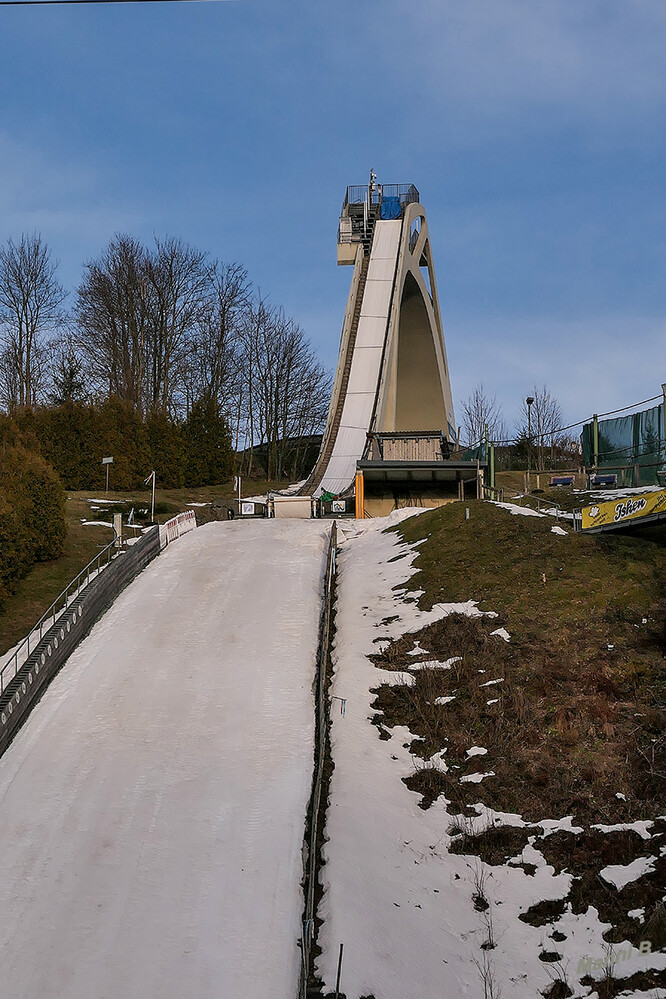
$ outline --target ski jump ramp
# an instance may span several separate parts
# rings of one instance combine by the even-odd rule
[[[342,332],[338,362],[326,427],[316,465],[301,491],[317,496],[324,492],[343,494],[353,487],[357,461],[363,457],[369,432],[386,433],[405,431],[437,431],[452,441],[456,435],[451,389],[428,227],[415,185],[377,185],[372,174],[370,186],[347,188],[338,231],[338,263],[354,266]]]
[[[123,593],[66,662],[0,761],[0,993],[4,999],[288,999],[297,995],[300,969],[302,846],[312,777],[314,726],[313,683],[329,525],[322,521],[254,521],[207,524],[170,545]]]

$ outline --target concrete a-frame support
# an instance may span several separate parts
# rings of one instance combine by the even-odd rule
[[[427,222],[423,207],[419,204],[409,204],[405,209],[396,270],[391,312],[387,326],[384,357],[378,390],[373,430],[377,432],[443,430],[452,442],[455,438],[454,413],[445,346]]]
[[[379,192],[348,188],[339,229],[338,262],[355,266],[344,321],[336,376],[320,453],[313,470],[301,491],[309,495],[327,492],[338,496],[353,488],[357,461],[362,460],[370,433],[430,431],[455,441],[455,427],[449,375],[426,217],[415,187],[406,185]]]

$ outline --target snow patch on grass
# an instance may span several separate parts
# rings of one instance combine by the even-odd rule
[[[496,506],[509,511],[512,515],[516,515],[538,517],[543,517],[546,515],[542,513],[527,507],[520,506],[516,504],[494,501],[488,501],[493,503]]]
[[[379,670],[368,657],[376,654],[377,627],[391,643],[452,613],[482,616],[476,602],[436,605],[426,612],[401,597],[418,552],[394,534],[382,534],[378,523],[346,535],[340,550],[333,663],[332,694],[347,697],[346,716],[333,715],[331,729],[332,772],[321,878],[325,891],[318,911],[322,922],[318,940],[322,950],[316,965],[326,990],[334,990],[340,941],[345,944],[341,989],[349,999],[372,995],[377,999],[402,999],[406,996],[443,996],[484,995],[479,970],[485,955],[499,985],[517,999],[533,999],[553,984],[549,966],[538,958],[544,952],[546,928],[523,922],[519,916],[544,899],[565,899],[574,877],[565,871],[557,874],[534,845],[539,829],[516,814],[496,811],[479,802],[472,808],[478,813],[452,818],[442,794],[425,810],[420,807],[421,795],[409,790],[402,779],[415,771],[425,777],[448,773],[442,748],[425,761],[411,758],[413,738],[406,725],[391,727],[389,739],[380,739],[369,719],[375,714],[373,693],[389,671]],[[517,858],[530,869],[506,863],[489,867],[474,857],[448,851],[453,842],[505,826],[536,830]],[[565,911],[557,925],[568,937],[557,949],[573,970],[585,955],[604,953],[603,933],[608,927],[591,906],[581,915]],[[479,877],[483,879],[488,912],[479,912],[473,901]],[[573,831],[570,818],[546,820],[542,826]],[[472,746],[466,757],[486,755],[483,747]],[[476,782],[490,775],[490,771],[471,776]],[[481,949],[492,934],[493,950]],[[449,831],[456,820],[460,823],[458,834]],[[426,661],[409,668],[425,669]]]
[[[410,666],[410,670],[427,668],[428,669],[432,669],[449,670],[457,662],[463,661],[461,656],[455,656],[444,661],[434,660],[426,660],[414,663]]]
[[[641,877],[645,874],[653,871],[657,857],[653,856],[639,857],[627,865],[610,865],[600,871],[600,875],[604,880],[613,885],[619,890]]]

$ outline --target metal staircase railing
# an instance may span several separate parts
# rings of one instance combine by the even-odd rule
[[[56,598],[0,669],[0,693],[1,695],[49,628],[53,626],[59,616],[90,582],[94,578],[107,566],[118,550],[116,537],[114,540],[101,550],[78,574]]]

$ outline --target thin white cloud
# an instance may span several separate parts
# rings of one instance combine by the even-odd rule
[[[558,109],[570,115],[572,123],[584,119],[592,126],[613,121],[630,110],[641,117],[659,112],[666,101],[666,76],[662,57],[666,43],[666,6],[659,0],[610,3],[606,0],[464,0],[392,0],[376,25],[387,60],[394,60],[397,86],[408,86],[410,94],[421,93],[413,104],[414,119],[422,126],[432,127],[433,100],[445,117],[440,121],[453,141],[483,139],[488,128],[505,126],[507,118],[521,118],[529,108],[551,114]]]

